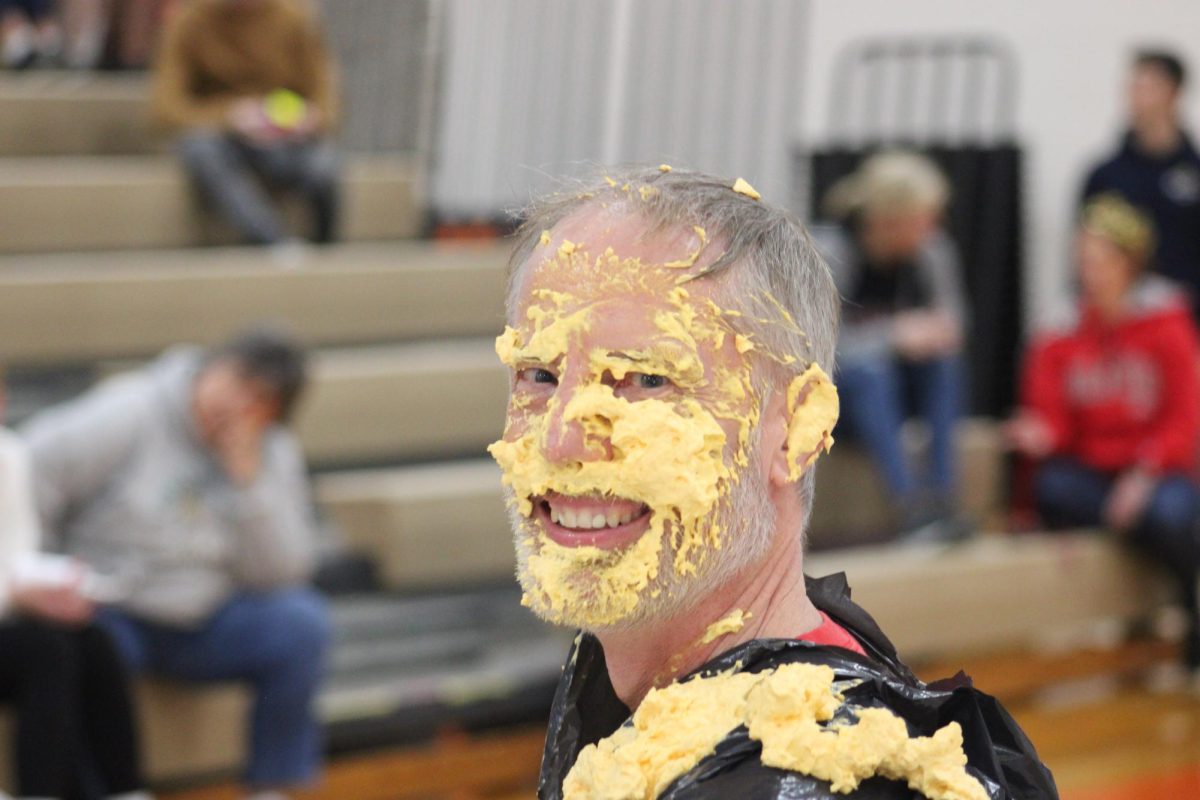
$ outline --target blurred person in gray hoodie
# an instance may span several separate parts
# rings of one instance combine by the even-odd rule
[[[187,347],[171,349],[144,369],[112,378],[76,400],[36,416],[23,428],[31,453],[38,506],[48,538],[119,587],[114,601],[96,615],[132,669],[189,681],[242,681],[254,688],[251,751],[245,777],[252,796],[270,797],[276,789],[311,782],[320,767],[320,736],[313,709],[330,635],[326,604],[308,584],[315,563],[317,534],[301,451],[287,424],[306,381],[305,354],[290,338],[269,330],[254,330],[210,351]]]

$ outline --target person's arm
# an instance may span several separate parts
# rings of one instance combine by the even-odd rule
[[[1033,457],[1038,458],[1063,451],[1074,436],[1073,419],[1066,391],[1068,359],[1061,345],[1053,341],[1040,341],[1030,346],[1027,356],[1021,384],[1021,406],[1016,419],[1017,425],[1024,428],[1023,436],[1032,446],[1018,448]]]
[[[1136,462],[1124,470],[1114,484],[1105,505],[1104,516],[1106,522],[1116,530],[1128,530],[1140,519],[1163,473],[1182,464],[1190,467],[1196,454],[1197,436],[1200,432],[1200,372],[1198,366],[1200,350],[1195,329],[1189,315],[1183,312],[1163,320],[1153,352],[1157,373],[1161,403],[1146,437],[1139,447]]]
[[[937,231],[923,248],[918,264],[932,290],[930,310],[951,323],[961,339],[966,329],[968,315],[961,274],[961,263],[956,244],[943,231]]]
[[[306,13],[301,16],[298,26],[296,51],[302,92],[310,106],[309,132],[328,133],[337,126],[340,110],[337,69],[325,43],[316,15]]]
[[[246,486],[230,489],[229,514],[234,546],[233,569],[236,580],[244,587],[262,589],[303,583],[309,579],[315,567],[317,534],[304,462],[298,446],[291,434],[276,430],[268,433],[263,442],[263,460],[258,475]]]
[[[1139,449],[1137,467],[1151,476],[1158,476],[1171,464],[1190,461],[1194,455],[1200,430],[1200,378],[1198,362],[1200,358],[1200,345],[1194,325],[1188,316],[1181,313],[1164,320],[1160,338],[1154,350],[1154,356],[1159,373],[1161,404],[1146,439]]]
[[[4,557],[0,567],[0,614],[6,613],[11,606],[13,598],[12,571],[18,560],[28,557],[37,551],[41,536],[33,498],[28,454],[20,440],[6,432],[0,432],[0,553]]]
[[[163,38],[155,64],[151,90],[151,107],[154,121],[161,126],[175,131],[199,128],[224,129],[228,127],[231,108],[238,98],[225,96],[201,97],[196,95],[193,88],[194,66],[190,50],[189,28],[193,17],[186,8],[171,16],[163,34]]]
[[[72,508],[98,494],[121,464],[134,450],[140,434],[140,419],[145,418],[147,393],[143,376],[133,375],[115,379],[78,399],[40,413],[21,428],[29,449],[33,480],[33,491],[44,533],[49,541],[53,541],[63,521]]]

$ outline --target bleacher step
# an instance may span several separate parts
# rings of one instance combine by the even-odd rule
[[[176,159],[168,156],[59,156],[47,157],[0,158],[0,218],[3,222],[0,253],[13,253],[184,247],[233,241],[231,233],[206,212]],[[350,241],[405,238],[417,235],[420,224],[416,195],[416,169],[412,158],[401,155],[356,155],[347,159],[343,176],[342,236]]]
[[[1145,618],[1168,601],[1174,586],[1155,566],[1110,536],[1092,530],[1049,534],[985,535],[954,545],[888,545],[809,554],[805,571],[812,576],[845,571],[856,602],[872,613],[907,661],[934,659],[942,655],[992,651],[1008,647],[1028,647],[1056,638],[1078,635],[1079,629],[1109,619],[1128,621]]]
[[[499,470],[490,460],[478,459],[425,466],[332,473],[316,477],[315,492],[319,504],[333,519],[352,547],[375,558],[384,584],[393,589],[416,589],[467,582],[511,579],[515,569],[511,532],[503,504]]]
[[[148,104],[149,82],[145,75],[107,75],[92,73],[35,71],[0,76],[0,157],[146,154],[162,149],[164,143],[155,133],[150,122]]]
[[[313,386],[297,420],[297,431],[311,464],[375,463],[484,454],[484,448],[502,433],[509,379],[508,372],[496,357],[491,338],[363,348],[319,353],[315,359]]]
[[[12,256],[0,257],[0,356],[7,366],[43,367],[125,357],[145,358],[179,342],[212,344],[257,321],[283,322],[311,345],[343,345],[444,337],[494,335],[501,329],[505,254],[499,246],[449,246],[418,242],[344,245],[314,251],[303,267],[281,270],[258,248]]]

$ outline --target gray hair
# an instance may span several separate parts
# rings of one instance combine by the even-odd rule
[[[605,206],[610,212],[625,213],[648,224],[650,234],[699,225],[705,229],[711,241],[724,247],[722,254],[692,279],[722,278],[722,294],[743,316],[734,321],[775,356],[795,359],[789,363],[768,363],[764,389],[784,392],[789,381],[814,362],[833,375],[840,302],[831,274],[799,219],[790,212],[732,190],[733,181],[691,171],[639,166],[623,168],[541,199],[522,211],[523,223],[516,232],[508,267],[507,313],[511,322],[519,301],[521,272],[542,233],[583,209]],[[811,467],[799,484],[806,518],[813,502],[815,470]],[[779,324],[783,310],[795,324]]]

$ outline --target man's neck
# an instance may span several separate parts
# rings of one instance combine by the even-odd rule
[[[1174,152],[1180,145],[1182,138],[1182,132],[1176,118],[1172,117],[1166,117],[1158,119],[1148,120],[1134,124],[1133,133],[1138,150],[1145,154],[1153,156],[1163,156]]]
[[[703,599],[684,614],[672,619],[652,622],[632,630],[603,631],[596,634],[603,647],[609,676],[618,697],[631,709],[635,709],[650,690],[689,673],[721,653],[755,638],[795,638],[820,626],[823,618],[806,595],[799,535],[776,536],[777,544],[760,565],[750,568],[724,588]],[[719,636],[707,643],[703,642],[709,626],[740,610],[745,621],[741,628]],[[799,529],[781,526],[780,531]]]

